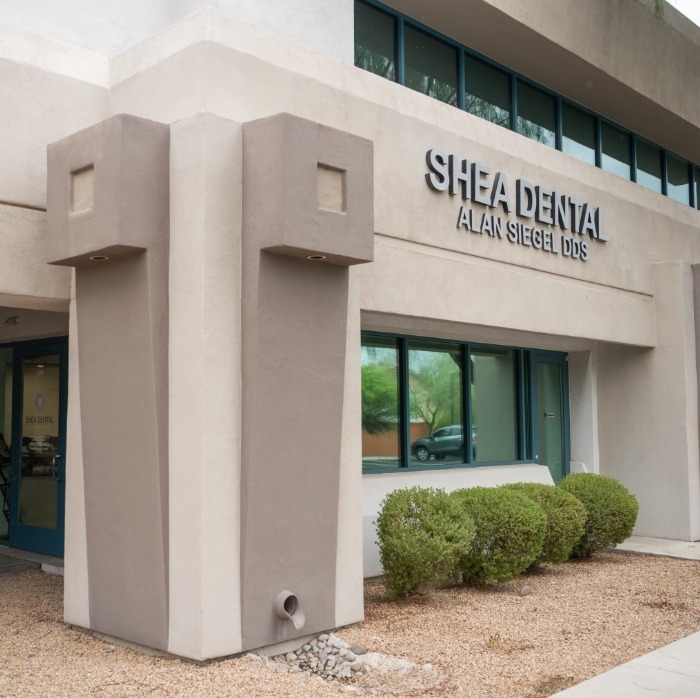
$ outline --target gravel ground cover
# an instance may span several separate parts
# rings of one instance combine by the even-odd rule
[[[288,663],[246,656],[197,665],[170,658],[148,656],[127,648],[112,645],[62,623],[62,578],[35,572],[0,575],[0,697],[148,696],[189,698],[215,696],[310,698],[341,695],[464,696],[471,698],[542,698],[700,629],[700,562],[606,552],[589,560],[552,566],[490,589],[464,587],[445,589],[391,603],[384,601],[382,582],[370,581],[365,585],[365,622],[336,632],[345,643],[361,645],[369,651],[407,659],[416,664],[415,671],[355,671],[349,680],[333,683],[291,671]]]

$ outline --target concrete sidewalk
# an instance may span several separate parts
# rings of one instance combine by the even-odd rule
[[[64,566],[63,558],[53,557],[27,551],[15,549],[5,545],[0,545],[0,573],[33,569],[40,569],[46,573],[62,575]]]
[[[640,698],[652,695],[656,698],[700,698],[700,631],[597,676],[569,689],[553,694],[558,698]],[[700,543],[638,537],[633,537],[617,548],[623,552],[632,552],[696,560],[700,560]],[[700,573],[697,580],[700,586]]]

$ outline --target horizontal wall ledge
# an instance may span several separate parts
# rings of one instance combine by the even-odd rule
[[[407,242],[375,236],[375,262],[355,271],[363,314],[375,318],[373,329],[392,329],[376,322],[376,316],[383,314],[403,318],[402,326],[394,331],[425,333],[424,324],[429,317],[432,323],[448,322],[452,327],[461,324],[487,328],[490,335],[505,331],[544,336],[570,338],[572,350],[583,348],[582,342],[598,341],[649,348],[657,344],[653,295],[617,289],[536,270],[482,259]],[[478,341],[478,337],[461,337]]]

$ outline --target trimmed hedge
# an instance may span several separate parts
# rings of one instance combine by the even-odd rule
[[[454,579],[460,554],[471,545],[475,533],[474,522],[447,493],[439,489],[415,487],[391,492],[382,502],[377,522],[378,542],[386,587],[386,594],[389,599],[407,595],[420,587],[431,588]]]
[[[471,516],[476,526],[476,534],[470,547],[464,549],[459,561],[459,569],[465,582],[473,582],[483,585],[510,580],[516,577],[530,566],[540,554],[545,536],[547,518],[541,507],[523,494],[512,489],[478,487],[453,491],[451,495],[465,514]]]
[[[561,563],[569,559],[574,548],[579,542],[584,533],[587,514],[585,506],[573,495],[564,489],[549,485],[538,483],[515,483],[504,486],[522,493],[539,505],[544,511],[547,517],[546,531],[541,552],[532,565],[547,563]]]
[[[558,485],[561,489],[572,494],[582,502],[588,512],[584,533],[579,542],[572,551],[572,556],[578,558],[589,557],[594,553],[619,544],[631,536],[637,517],[639,507],[637,499],[623,485],[613,478],[591,473],[579,473],[566,476]]]

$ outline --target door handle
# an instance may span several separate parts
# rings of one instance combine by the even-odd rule
[[[52,459],[51,466],[52,464],[52,479],[57,482],[62,482],[63,478],[59,477],[58,466],[58,459],[63,458],[62,454],[56,454]]]

